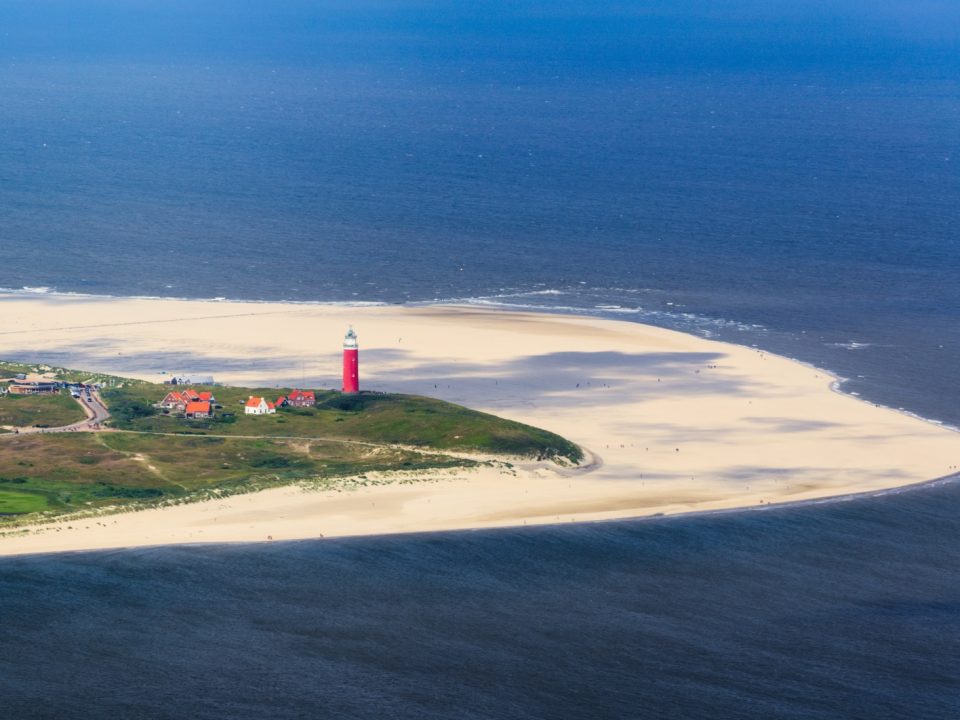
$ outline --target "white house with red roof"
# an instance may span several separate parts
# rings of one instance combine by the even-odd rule
[[[276,404],[268,401],[264,398],[251,396],[245,404],[244,412],[248,415],[263,415],[276,413]]]

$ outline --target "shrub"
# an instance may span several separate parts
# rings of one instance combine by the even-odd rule
[[[164,491],[158,488],[145,488],[125,487],[112,485],[105,483],[98,483],[99,486],[90,493],[95,497],[113,497],[131,499],[149,499],[163,497]]]
[[[157,409],[151,405],[141,400],[123,398],[109,404],[109,408],[112,415],[118,420],[122,422],[130,422],[139,418],[151,417],[157,414]]]
[[[250,466],[261,468],[283,468],[288,467],[292,464],[290,459],[281,455],[269,455],[254,459],[250,461]]]

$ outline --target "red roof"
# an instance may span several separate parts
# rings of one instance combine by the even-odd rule
[[[261,397],[253,397],[252,395],[246,403],[246,407],[258,407],[264,399]]]
[[[312,391],[302,391],[296,388],[289,396],[289,400],[296,400],[302,398],[308,400],[315,400],[315,393]]]
[[[210,414],[210,402],[203,402],[197,401],[188,403],[185,410],[186,414],[194,414],[199,413]]]
[[[173,391],[168,393],[163,402],[167,403],[174,402],[186,403],[189,400],[183,394],[177,391]]]
[[[267,405],[269,409],[275,409],[275,404],[271,402],[267,402]]]
[[[210,401],[213,397],[212,392],[208,391],[203,391],[198,394],[200,400],[205,401]]]
[[[286,402],[287,398],[283,396],[280,396],[277,400],[275,404],[277,407],[281,406]]]

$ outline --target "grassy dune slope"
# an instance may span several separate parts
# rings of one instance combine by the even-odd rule
[[[0,524],[14,520],[19,515],[44,511],[53,514],[106,507],[208,497],[210,493],[229,494],[310,479],[321,486],[332,486],[340,478],[381,471],[434,469],[471,466],[472,461],[405,450],[324,441],[143,435],[123,433],[78,433],[49,435],[27,435],[5,438],[0,444]]]
[[[0,396],[0,425],[19,427],[58,427],[72,424],[84,420],[85,415],[81,407],[68,393],[62,391],[55,395],[37,395],[33,396],[7,395]]]
[[[154,414],[149,406],[164,395],[170,386],[138,384],[104,392],[104,397],[115,416],[113,427],[130,430],[202,434],[319,437],[418,446],[432,449],[477,452],[579,461],[581,453],[576,445],[553,433],[442,401],[419,396],[371,393],[350,397],[334,391],[317,392],[317,408],[283,409],[273,416],[248,416],[243,414],[243,403],[250,395],[263,396],[272,401],[291,388],[263,389],[195,386],[197,390],[212,389],[223,408],[213,420],[194,421]]]
[[[331,488],[347,477],[361,477],[370,472],[423,470],[474,466],[478,461],[444,454],[452,451],[575,462],[581,458],[580,448],[553,433],[434,399],[416,396],[372,393],[350,396],[330,391],[317,392],[317,408],[286,408],[271,416],[245,416],[242,403],[251,395],[262,395],[272,401],[291,390],[194,386],[215,392],[219,408],[214,419],[192,420],[164,415],[152,406],[173,388],[164,385],[45,367],[41,368],[61,379],[95,379],[108,385],[101,394],[111,411],[113,432],[0,435],[0,524],[19,524],[70,512],[200,498],[304,481]],[[66,394],[48,397],[0,398],[0,424],[57,426],[83,419],[81,408]],[[38,372],[38,367],[0,363],[0,372]]]

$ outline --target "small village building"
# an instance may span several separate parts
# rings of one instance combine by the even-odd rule
[[[312,391],[303,391],[296,389],[286,397],[286,402],[288,406],[301,408],[304,407],[313,407],[316,403],[315,393]]]
[[[211,376],[203,376],[192,378],[185,376],[172,376],[168,379],[163,381],[163,384],[185,386],[193,384],[200,385],[215,385],[215,379]]]
[[[35,395],[54,394],[59,393],[61,386],[59,382],[44,382],[16,381],[9,386],[8,393],[15,395]]]
[[[191,402],[189,398],[179,391],[172,391],[163,398],[157,406],[166,411],[176,413],[185,413],[187,404]]]
[[[167,412],[177,414],[188,414],[188,406],[194,403],[206,403],[212,407],[216,400],[210,391],[198,392],[192,389],[185,389],[183,390],[171,391],[156,405]]]
[[[287,406],[288,402],[287,401],[287,397],[281,396],[277,398],[275,404],[275,408],[278,409]]]
[[[251,396],[245,404],[245,414],[250,415],[263,415],[276,413],[276,407],[274,403],[268,401],[264,398]]]
[[[185,414],[187,418],[196,419],[212,418],[213,412],[210,401],[196,401],[188,403],[185,409]]]

